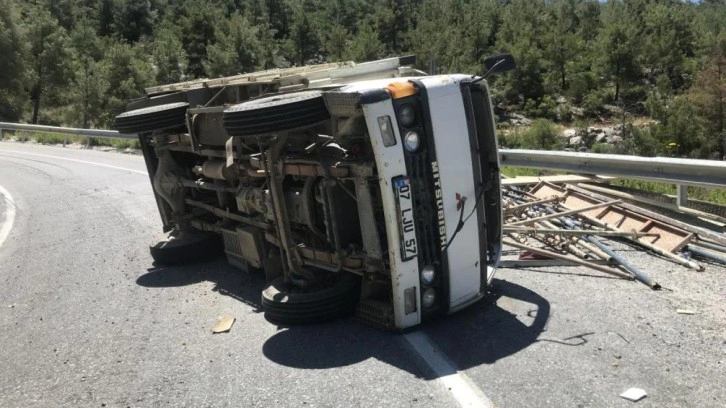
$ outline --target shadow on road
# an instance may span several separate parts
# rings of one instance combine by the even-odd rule
[[[543,296],[524,287],[508,281],[495,279],[490,293],[483,301],[456,314],[439,319],[425,326],[425,332],[455,364],[461,370],[484,364],[492,364],[501,359],[513,355],[538,341],[538,337],[545,331],[550,315],[550,303]]]
[[[190,285],[205,281],[215,283],[213,290],[223,295],[233,297],[241,302],[254,307],[257,311],[261,311],[260,294],[264,287],[265,283],[263,274],[248,273],[232,267],[228,264],[224,258],[208,262],[181,266],[156,266],[149,268],[147,273],[139,277],[136,282],[141,286],[153,288],[177,287]]]
[[[491,364],[502,358],[515,354],[537,341],[539,335],[544,331],[550,312],[549,302],[539,294],[513,283],[495,279],[490,293],[483,301],[463,311],[425,323],[421,328],[460,370],[484,364]],[[346,366],[373,358],[425,379],[433,379],[434,375],[407,346],[407,342],[401,335],[382,332],[363,325],[349,318],[325,324],[283,327],[263,344],[262,351],[268,359],[280,365],[301,369],[326,369]],[[215,290],[224,295],[232,297],[260,311],[260,292],[264,286],[264,277],[260,274],[242,272],[229,266],[222,260],[187,266],[150,268],[148,273],[138,278],[136,283],[145,287],[177,287],[208,281],[215,283]],[[513,301],[528,308],[523,317],[506,309]]]
[[[485,300],[461,312],[425,323],[422,329],[447,356],[462,370],[484,364],[489,364],[516,353],[534,343],[543,331],[549,318],[550,306],[546,299],[534,292],[510,282],[495,280],[494,289]],[[374,358],[427,379],[432,379],[432,375],[411,352],[401,352],[400,342],[404,339],[399,335],[384,333],[353,322],[340,322],[332,324],[316,326],[291,327],[272,336],[263,346],[265,356],[278,364],[301,369],[320,369],[344,366],[370,358]],[[525,320],[531,320],[527,325],[515,315],[496,304],[503,297],[530,305],[531,311]]]

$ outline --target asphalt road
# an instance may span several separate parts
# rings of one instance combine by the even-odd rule
[[[432,368],[404,336],[382,333],[349,320],[309,327],[279,328],[267,322],[258,309],[262,277],[237,271],[221,260],[180,268],[154,268],[147,245],[160,234],[160,224],[142,157],[68,148],[0,142],[0,185],[14,198],[15,222],[4,243],[0,240],[0,407],[319,406],[389,406],[452,407],[464,401],[447,372]],[[500,270],[488,300],[457,314],[425,324],[420,331],[461,374],[457,377],[500,407],[683,407],[722,407],[726,398],[726,269],[711,265],[701,274],[623,246],[623,253],[667,289],[657,293],[636,282],[613,279],[581,268],[543,268],[536,270]],[[238,319],[229,333],[213,335],[210,330],[220,315],[232,315]],[[618,396],[630,387],[643,388],[649,395],[635,404]],[[7,220],[8,206],[0,196],[0,231]],[[676,314],[678,308],[694,309],[697,315]]]

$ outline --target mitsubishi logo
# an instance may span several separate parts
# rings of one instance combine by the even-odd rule
[[[467,199],[467,197],[459,194],[460,193],[456,193],[457,207],[456,205],[457,211],[459,211],[463,210],[463,208]]]

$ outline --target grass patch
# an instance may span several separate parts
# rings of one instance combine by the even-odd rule
[[[618,180],[610,182],[611,184],[640,190],[648,192],[671,195],[675,195],[677,191],[676,185],[672,184],[659,182],[638,180]],[[688,186],[688,198],[698,200],[719,204],[726,205],[726,189],[707,188]]]
[[[509,177],[532,176],[538,176],[544,173],[548,173],[541,170],[529,168],[503,166],[500,171],[504,175]]]
[[[677,189],[675,185],[667,183],[650,181],[622,179],[611,181],[610,184],[647,192],[669,195],[676,195]],[[696,187],[688,186],[688,198],[717,204],[726,205],[726,189]],[[500,169],[502,174],[509,177],[532,176],[564,174],[561,172],[551,172],[528,168],[504,166]]]
[[[90,138],[82,136],[61,134],[57,133],[16,131],[14,132],[8,131],[3,131],[3,139],[8,139],[13,138],[20,142],[25,142],[34,141],[40,144],[48,145],[79,144],[90,146],[104,146],[113,147],[120,150],[124,150],[129,148],[134,149],[140,149],[139,141],[134,139],[110,138]]]

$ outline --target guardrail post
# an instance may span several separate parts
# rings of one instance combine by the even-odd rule
[[[687,196],[688,190],[688,186],[680,184],[678,184],[677,187],[677,193],[676,202],[678,206],[687,206],[688,202],[688,198]]]

